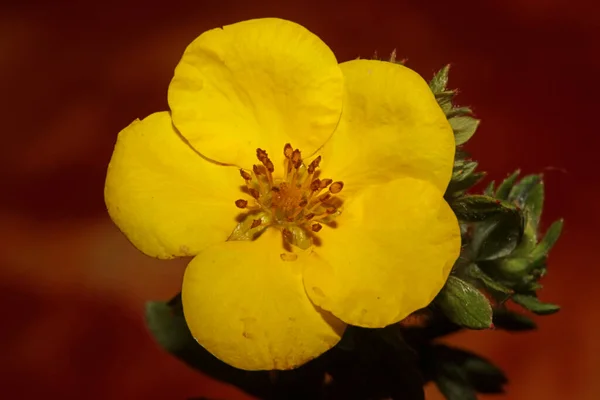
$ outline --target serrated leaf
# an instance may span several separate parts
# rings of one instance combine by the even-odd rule
[[[495,198],[502,200],[507,200],[510,192],[514,184],[520,173],[520,170],[516,170],[516,171],[505,179],[503,181],[498,187],[495,194]]]
[[[512,300],[526,309],[536,314],[541,315],[549,315],[555,313],[560,310],[560,306],[554,304],[541,302],[538,298],[532,295],[520,294],[516,294],[512,296]]]
[[[464,196],[454,200],[450,205],[459,220],[467,222],[479,222],[507,215],[518,215],[519,213],[516,207],[508,203],[502,202],[492,197],[481,195],[470,195],[468,196]]]
[[[467,116],[461,117],[455,117],[448,120],[453,130],[455,138],[455,144],[458,146],[463,144],[467,142],[474,134],[479,126],[480,120],[475,119]]]
[[[507,294],[512,294],[513,290],[501,284],[485,273],[475,264],[470,264],[467,270],[468,275],[472,278],[476,279],[482,283],[486,288],[496,292]]]
[[[530,254],[529,256],[533,263],[538,264],[543,258],[547,256],[552,247],[554,246],[561,234],[563,226],[563,219],[554,222],[548,229],[543,239],[535,248]]]
[[[448,76],[450,65],[447,65],[437,72],[429,83],[429,86],[432,92],[435,94],[442,92],[446,89],[446,87],[448,80]]]
[[[527,175],[521,179],[518,183],[513,186],[510,191],[508,197],[508,201],[516,204],[520,207],[524,207],[525,203],[532,191],[537,185],[541,183],[541,175]]]
[[[454,276],[450,276],[441,292],[437,295],[436,303],[440,308],[447,318],[458,325],[472,329],[485,329],[490,328],[492,321],[492,309],[488,300],[481,292],[471,285],[464,281]]]
[[[536,324],[533,320],[526,316],[506,309],[495,309],[493,316],[493,323],[496,328],[505,330],[510,331],[524,331],[533,330],[537,328]]]

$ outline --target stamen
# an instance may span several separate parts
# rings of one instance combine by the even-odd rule
[[[320,183],[320,189],[324,189],[332,183],[334,181],[331,179],[323,179]]]
[[[339,181],[334,183],[329,187],[329,191],[333,194],[336,194],[340,192],[343,188],[344,185],[343,182]]]
[[[290,159],[292,155],[293,151],[293,149],[290,143],[287,143],[284,147],[284,156],[288,159]]]
[[[343,189],[345,183],[328,178],[324,179],[315,178],[318,169],[322,160],[322,156],[317,156],[307,165],[303,162],[301,151],[293,148],[289,142],[283,148],[284,162],[283,181],[280,175],[274,179],[275,166],[265,150],[256,148],[256,156],[260,163],[253,165],[251,170],[240,169],[240,174],[245,181],[248,193],[255,200],[245,199],[239,199],[235,201],[236,207],[252,212],[260,210],[261,219],[253,219],[250,228],[274,226],[280,230],[284,241],[291,245],[304,249],[310,248],[314,236],[309,232],[319,232],[323,227],[322,223],[328,225],[340,213],[337,207],[327,202]]]
[[[242,169],[240,169],[240,173],[243,179],[247,181],[251,180],[252,178],[250,174]]]
[[[291,231],[289,229],[285,228],[282,231],[282,235],[285,241],[291,244],[293,240],[293,235]]]
[[[259,191],[254,188],[248,188],[249,192],[252,197],[258,200],[260,198],[260,194]]]

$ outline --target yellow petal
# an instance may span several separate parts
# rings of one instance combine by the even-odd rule
[[[210,159],[247,168],[256,163],[256,148],[263,148],[271,155],[277,169],[281,168],[283,146],[289,142],[307,156],[323,145],[333,132],[339,120],[343,98],[343,77],[333,52],[319,38],[300,25],[280,19],[269,18],[245,21],[205,32],[189,45],[175,71],[174,77],[169,87],[168,98],[175,126],[197,150]]]
[[[306,292],[315,304],[327,310],[348,324],[374,328],[383,327],[401,320],[416,310],[427,306],[443,286],[460,250],[460,239],[459,226],[455,216],[437,188],[429,182],[412,178],[401,178],[385,185],[366,187],[352,201],[345,204],[343,213],[337,218],[338,228],[323,227],[319,235],[323,244],[315,248],[314,259],[303,274]]]
[[[283,261],[280,255],[284,253],[280,232],[270,229],[255,241],[231,241],[211,246],[194,258],[186,269],[182,291],[184,315],[192,334],[201,345],[222,361],[240,369],[255,370],[290,369],[301,365],[318,356],[335,345],[339,340],[346,325],[330,314],[315,307],[307,297],[303,287],[301,270],[305,262],[302,253],[296,261]]]
[[[438,105],[426,82],[415,72],[401,65],[377,60],[354,60],[340,65],[345,77],[347,94],[339,127],[323,149],[322,170],[331,178],[344,181],[346,195],[366,185],[383,183],[406,176],[430,181],[444,192],[451,177],[455,148],[453,132],[443,112]]]
[[[108,169],[105,187],[105,201],[111,218],[137,248],[148,255],[160,258],[194,255],[210,244],[226,240],[236,226],[235,219],[240,210],[235,207],[235,200],[244,197],[239,188],[243,181],[236,168],[217,165],[204,159],[188,145],[174,129],[168,112],[161,112],[150,115],[142,121],[136,120],[120,132]]]

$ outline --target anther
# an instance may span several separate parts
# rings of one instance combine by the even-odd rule
[[[323,179],[320,183],[320,189],[324,189],[332,183],[334,181],[331,179]]]
[[[259,161],[263,162],[264,159],[268,158],[268,155],[266,151],[259,148],[257,148],[256,153],[257,157]]]
[[[257,177],[260,175],[261,175],[261,171],[258,165],[253,165],[253,171]]]
[[[311,182],[310,187],[312,191],[316,191],[320,189],[321,181],[319,179],[315,179],[315,180]]]
[[[260,195],[259,191],[253,188],[249,188],[248,190],[251,196],[256,199],[259,199]]]
[[[240,169],[240,174],[244,180],[248,181],[252,179],[251,175],[247,172],[242,169]]]
[[[305,218],[307,220],[308,220],[312,219],[315,215],[314,213],[310,213],[306,215]]]
[[[322,225],[318,223],[316,223],[311,226],[311,230],[314,232],[318,232],[322,229]]]
[[[321,156],[318,156],[316,159],[311,162],[308,168],[308,172],[309,174],[313,174],[316,169],[319,165],[321,160]]]
[[[293,151],[291,158],[292,163],[294,167],[294,168],[298,169],[301,165],[302,163],[301,154],[300,150],[297,149]]]
[[[326,213],[328,214],[332,214],[336,212],[337,210],[337,208],[333,206],[331,207],[326,208]]]
[[[298,207],[302,208],[306,206],[308,202],[306,199],[301,200],[298,204]]]
[[[320,197],[319,196],[319,201],[321,202],[325,202],[331,198],[331,194],[330,193],[326,193],[326,194]]]
[[[290,143],[287,143],[284,147],[284,156],[289,159],[291,158],[293,153],[293,149]]]
[[[238,208],[243,209],[247,207],[248,203],[246,200],[242,199],[239,199],[235,201],[235,204]]]
[[[254,219],[251,225],[251,229],[255,228],[261,225],[262,221],[260,219],[256,219],[255,221]]]
[[[336,194],[338,193],[342,190],[344,186],[343,182],[339,181],[338,182],[332,183],[330,187],[329,186],[329,190],[332,194]]]
[[[282,235],[285,241],[289,242],[287,243],[292,243],[293,239],[293,235],[291,231],[286,228],[285,227],[282,231]]]
[[[264,165],[270,173],[274,172],[274,166],[272,162],[269,158],[266,158],[263,162]]]

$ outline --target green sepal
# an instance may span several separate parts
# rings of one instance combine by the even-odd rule
[[[504,308],[494,309],[493,322],[495,328],[510,331],[524,331],[533,330],[537,328],[536,324],[533,320],[526,316],[512,311]]]
[[[441,310],[448,319],[458,325],[472,329],[487,329],[491,327],[492,323],[492,309],[489,301],[479,290],[470,284],[454,276],[450,276],[447,281],[445,286],[436,297],[435,303]]]
[[[560,310],[560,306],[554,304],[541,302],[537,297],[533,295],[521,294],[516,294],[512,296],[512,300],[517,304],[534,313],[540,315],[549,315],[557,312]]]
[[[242,220],[237,224],[232,233],[227,240],[230,241],[251,241],[256,239],[267,227],[269,223],[269,216],[264,212],[259,212],[255,213],[251,213],[244,215]],[[252,225],[255,220],[261,220],[261,225],[252,228]]]
[[[465,143],[473,136],[477,129],[481,121],[469,116],[462,116],[460,117],[454,117],[449,119],[449,122],[453,130],[455,139],[455,143],[457,146],[461,145]]]

